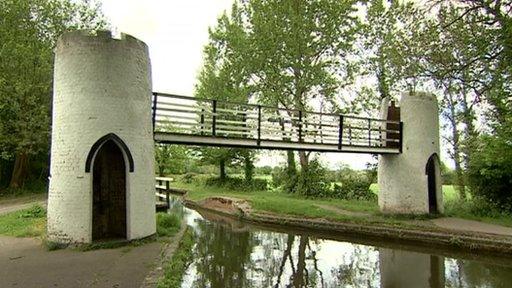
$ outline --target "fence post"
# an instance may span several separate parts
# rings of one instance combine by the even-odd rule
[[[339,115],[339,135],[338,148],[340,151],[342,147],[343,131],[343,115]]]
[[[212,118],[212,136],[216,136],[216,118],[217,104],[217,100],[212,100],[212,109],[213,113]]]

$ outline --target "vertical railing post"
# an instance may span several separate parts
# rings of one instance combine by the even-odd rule
[[[257,145],[260,146],[261,140],[261,105],[258,105],[258,112],[257,129]]]
[[[155,131],[156,125],[156,120],[157,102],[157,93],[153,93],[153,103],[152,120],[153,132]]]
[[[212,112],[213,110],[212,119],[212,136],[216,136],[216,120],[217,104],[217,100],[212,100]]]
[[[382,128],[380,124],[379,127],[379,146],[381,147],[383,146],[382,133]]]
[[[368,119],[368,144],[370,148],[371,146],[371,142],[372,144],[371,137],[371,119]]]
[[[338,149],[341,150],[342,148],[343,132],[343,115],[339,115],[339,132]]]
[[[399,152],[402,153],[403,149],[403,122],[400,121],[399,126],[399,134],[400,132],[399,139]]]
[[[348,128],[349,132],[349,145],[352,145],[352,133],[351,126],[350,123]]]
[[[203,107],[201,110],[200,122],[201,126],[200,125],[201,132],[200,130],[200,135],[204,135],[204,131],[205,125],[204,126],[205,121],[204,116],[205,109]]]
[[[302,142],[302,110],[299,110],[299,118],[298,135],[298,142]]]

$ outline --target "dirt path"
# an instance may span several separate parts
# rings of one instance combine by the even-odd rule
[[[4,199],[0,200],[0,215],[2,215],[20,210],[28,208],[36,204],[42,205],[42,206],[46,207],[47,200],[47,194],[41,194],[39,195],[34,195],[16,198],[8,199]]]
[[[485,223],[477,221],[463,219],[450,217],[444,217],[431,220],[436,226],[441,227],[446,229],[462,231],[484,233],[501,235],[512,236],[512,228],[503,226]]]
[[[127,247],[115,249],[81,252],[68,249],[49,252],[43,248],[40,240],[32,238],[17,238],[0,236],[0,287],[124,287],[139,287],[148,273],[159,258],[162,244],[157,242],[146,244],[139,247]]]
[[[316,206],[323,209],[343,215],[360,217],[364,217],[371,216],[371,214],[369,213],[352,211],[339,208],[334,206],[322,204],[315,204],[315,206]]]

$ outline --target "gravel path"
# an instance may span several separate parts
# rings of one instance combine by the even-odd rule
[[[17,238],[0,236],[0,287],[22,287],[26,288],[39,287],[138,287],[143,283],[144,279],[159,258],[162,244],[158,242],[149,243],[138,247],[124,247],[116,249],[108,249],[83,252],[67,249],[48,252],[42,245],[40,240],[32,238]]]

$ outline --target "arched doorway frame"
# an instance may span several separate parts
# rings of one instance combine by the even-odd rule
[[[425,173],[427,180],[427,195],[428,213],[433,214],[440,212],[438,194],[443,191],[438,191],[439,184],[440,178],[440,161],[439,157],[437,153],[433,153],[428,159],[425,168]]]
[[[111,141],[117,145],[120,150],[123,157],[125,169],[125,205],[126,233],[125,237],[128,241],[130,238],[130,205],[129,197],[130,193],[130,179],[129,174],[134,172],[134,163],[132,155],[127,145],[120,137],[113,133],[105,135],[96,141],[92,146],[87,156],[85,166],[85,173],[91,174],[90,181],[90,215],[91,215],[89,223],[90,227],[90,233],[91,241],[93,238],[93,222],[94,214],[93,216],[94,196],[94,177],[92,171],[94,171],[94,167],[95,159],[104,144]]]

